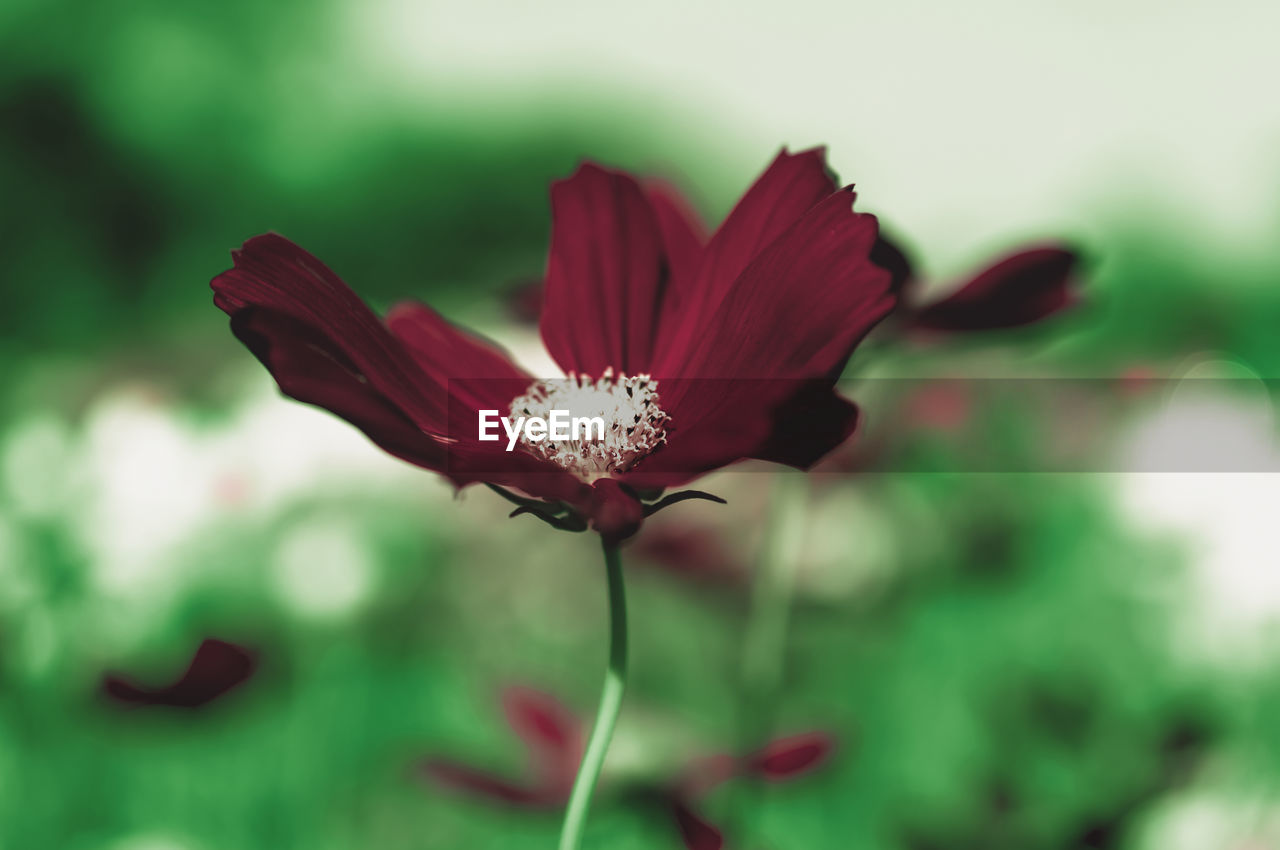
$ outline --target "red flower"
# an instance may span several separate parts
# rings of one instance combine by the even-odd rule
[[[820,150],[780,154],[708,240],[675,194],[588,163],[551,189],[553,225],[540,330],[547,348],[570,379],[541,382],[519,368],[496,346],[447,322],[424,304],[402,303],[382,321],[322,262],[278,235],[257,236],[233,254],[235,266],[212,280],[216,304],[230,315],[233,332],[264,363],[286,395],[327,409],[352,423],[390,454],[448,476],[459,487],[478,482],[521,490],[520,508],[564,529],[594,528],[615,542],[635,533],[644,517],[674,498],[646,505],[641,499],[743,458],[759,458],[806,468],[854,431],[856,407],[836,394],[833,384],[859,340],[894,307],[889,274],[867,259],[878,233],[875,218],[852,212],[853,193],[834,184]],[[605,439],[591,446],[524,440],[510,453],[503,441],[481,441],[477,429],[479,410],[541,415],[570,396],[615,411]]]
[[[515,779],[465,763],[440,757],[427,758],[421,765],[422,774],[442,787],[505,805],[527,808],[557,808],[567,801],[585,738],[581,722],[553,696],[529,688],[513,687],[502,692],[505,719],[524,745],[530,760],[525,777]],[[693,758],[674,775],[654,786],[641,789],[640,798],[655,800],[670,817],[688,850],[719,850],[725,845],[722,831],[696,811],[698,802],[718,786],[738,778],[780,783],[798,778],[822,766],[835,748],[834,738],[823,732],[814,731],[775,739],[756,751],[743,757],[715,754]]]

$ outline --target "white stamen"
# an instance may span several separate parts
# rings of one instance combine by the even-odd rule
[[[556,463],[587,483],[626,471],[664,442],[668,414],[660,407],[656,381],[648,375],[616,375],[610,367],[597,379],[571,373],[566,379],[537,381],[511,403],[510,418],[549,418],[552,411],[568,411],[572,417],[601,418],[605,426],[603,439],[599,439],[598,429],[588,428],[582,433],[574,433],[572,439],[532,441],[521,431],[520,445],[528,452]]]

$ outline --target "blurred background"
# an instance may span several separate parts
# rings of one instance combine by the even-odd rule
[[[845,388],[883,428],[810,477],[729,471],[698,486],[729,497],[729,506],[683,504],[654,519],[626,551],[633,635],[632,685],[586,839],[595,848],[707,847],[714,828],[735,848],[1249,850],[1280,847],[1280,580],[1274,525],[1280,477],[1239,472],[1153,471],[1136,457],[1173,419],[1274,469],[1278,442],[1268,381],[1280,376],[1280,110],[1274,99],[1280,7],[1260,2],[856,4],[493,2],[64,3],[15,0],[0,7],[0,327],[0,850],[306,850],[552,847],[560,823],[555,794],[516,793],[556,779],[544,729],[572,739],[594,711],[606,635],[603,579],[592,539],[549,531],[480,489],[456,498],[441,480],[384,456],[333,416],[283,400],[213,306],[207,283],[245,238],[274,229],[319,255],[377,308],[418,297],[540,363],[536,330],[511,309],[510,293],[542,273],[549,223],[546,187],[585,158],[676,181],[713,224],[781,146],[828,145],[829,161],[939,293],[1028,242],[1064,241],[1081,252],[1079,306],[1022,329],[928,340],[879,339],[854,358]],[[1159,379],[1124,393],[990,411],[961,397],[884,400],[868,377]],[[1090,475],[1016,470],[1066,434],[1099,451]],[[696,794],[679,782],[704,755],[735,752],[760,769]],[[822,755],[788,767],[759,756],[769,740],[809,734]]]

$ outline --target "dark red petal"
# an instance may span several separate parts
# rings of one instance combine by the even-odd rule
[[[587,488],[562,469],[523,452],[504,452],[502,442],[478,442],[478,399],[484,399],[505,413],[511,398],[527,386],[526,379],[452,380],[448,384],[450,399],[446,414],[449,421],[441,430],[453,436],[448,442],[420,429],[400,408],[374,390],[333,342],[285,314],[247,307],[234,314],[231,325],[238,338],[265,364],[286,396],[329,410],[357,427],[386,452],[411,463],[444,474],[457,486],[484,481],[516,487],[531,495],[552,500],[581,498]]]
[[[637,491],[679,487],[705,473],[755,455],[767,442],[773,425],[772,414],[784,395],[785,387],[783,381],[743,381],[735,383],[724,381],[699,382],[715,402],[696,410],[691,403],[687,410],[678,413],[680,424],[669,426],[665,443],[619,478]],[[666,381],[663,386],[675,386],[677,381]]]
[[[662,298],[660,322],[664,322],[677,311],[688,291],[694,284],[707,238],[706,230],[693,207],[672,184],[658,180],[644,182],[644,191],[656,221],[667,268],[668,280]],[[504,299],[509,314],[520,323],[537,323],[542,315],[545,283],[541,278],[519,281],[506,291]]]
[[[721,850],[725,843],[720,830],[700,816],[681,800],[673,800],[671,806],[671,811],[682,839],[687,850]]]
[[[683,351],[697,338],[706,317],[712,315],[750,262],[821,200],[836,191],[837,185],[826,167],[824,149],[817,148],[794,154],[783,150],[742,197],[711,239],[703,255],[693,292],[682,307],[682,320],[662,328],[661,349]]]
[[[893,240],[881,233],[870,252],[870,258],[873,263],[889,272],[891,276],[891,291],[896,295],[901,295],[914,278],[914,271],[910,260],[902,248]]]
[[[571,178],[554,183],[551,192],[553,224],[540,333],[550,353],[564,370],[598,376],[608,367],[630,374],[649,371],[661,305],[667,282],[667,269],[658,224],[641,188],[632,177],[585,163]]]
[[[766,441],[753,456],[760,459],[804,469],[808,469],[829,452],[855,433],[859,419],[859,411],[853,403],[841,397],[827,379],[806,382],[775,410],[772,429]]]
[[[555,805],[559,801],[551,799],[546,790],[532,785],[515,782],[501,776],[460,763],[444,759],[429,759],[421,765],[422,772],[427,778],[448,789],[511,805],[524,806],[536,806]]]
[[[585,488],[560,468],[522,452],[505,453],[500,442],[479,442],[475,403],[482,395],[500,409],[527,386],[528,379],[495,348],[456,329],[422,306],[405,307],[391,320],[409,343],[401,342],[353,292],[316,258],[277,234],[255,237],[233,254],[235,267],[212,280],[216,304],[231,316],[232,329],[268,369],[287,396],[325,408],[356,425],[384,450],[413,463],[444,473],[458,486],[482,480],[517,487],[532,495],[553,500],[581,497]],[[455,380],[449,371],[456,368],[463,376]],[[430,373],[419,362],[430,362]]]
[[[400,302],[387,314],[386,323],[391,332],[402,342],[428,376],[440,383],[456,378],[516,379],[531,381],[529,374],[516,366],[507,352],[494,342],[451,323],[425,304],[417,302]]]
[[[279,313],[313,329],[316,338],[326,340],[326,354],[336,354],[350,371],[422,429],[439,432],[446,420],[448,397],[444,386],[427,378],[374,313],[325,265],[301,248],[277,234],[268,234],[248,240],[240,250],[233,252],[234,267],[214,278],[211,285],[215,293],[215,303],[232,317],[249,307]]]
[[[555,750],[571,750],[577,748],[581,730],[577,719],[569,709],[551,695],[529,688],[512,686],[504,689],[501,698],[505,716],[509,724],[521,739],[530,745]]]
[[[533,779],[529,781],[514,781],[492,772],[448,759],[433,758],[420,764],[424,774],[443,786],[514,805],[539,806],[559,806],[566,800],[573,783],[581,753],[582,735],[577,718],[554,697],[530,688],[513,686],[503,689],[501,699],[506,720],[529,751]]]
[[[825,379],[829,387],[856,345],[893,306],[888,273],[867,260],[876,236],[875,218],[852,212],[853,193],[840,191],[816,206],[748,266],[715,313],[703,317],[699,335],[689,350],[664,352],[656,371],[662,403],[672,419],[668,443],[636,467],[636,474],[699,472],[744,456],[798,457],[830,450],[832,441],[812,449],[797,444],[785,404],[800,392],[813,405],[816,397],[808,382]],[[852,422],[852,412],[828,398],[819,407],[833,415],[822,427],[837,439]],[[667,380],[667,375],[718,380]],[[748,448],[742,440],[755,439]]]
[[[778,739],[771,742],[747,760],[748,770],[766,779],[781,781],[802,775],[818,767],[834,749],[834,741],[829,735],[819,732],[811,732]]]
[[[116,674],[104,676],[103,687],[108,695],[119,701],[141,705],[166,706],[189,709],[204,706],[245,682],[253,673],[257,666],[256,653],[243,647],[216,639],[207,639],[201,643],[184,673],[170,684],[157,687],[148,687]]]
[[[582,730],[577,718],[570,710],[551,695],[530,688],[508,687],[502,691],[502,702],[505,715],[509,724],[528,749],[535,773],[551,784],[570,787],[582,754],[583,738]]]
[[[401,341],[423,371],[430,379],[448,388],[453,403],[460,403],[470,411],[482,408],[496,408],[506,414],[512,399],[532,382],[532,377],[515,365],[505,350],[491,341],[452,324],[426,305],[415,302],[404,302],[395,306],[386,316],[386,324],[394,336]]]
[[[979,331],[1011,328],[1036,322],[1072,304],[1075,299],[1071,287],[1079,255],[1063,247],[1044,247],[1015,253],[994,264],[978,274],[950,295],[921,309],[914,315],[911,325],[916,328],[943,331]]]
[[[662,307],[662,323],[671,320],[684,305],[696,281],[707,239],[705,228],[692,206],[672,185],[662,182],[652,182],[646,185],[646,193],[657,222],[669,271],[669,281]]]
[[[792,154],[783,150],[742,197],[710,241],[706,262],[701,275],[703,283],[715,288],[728,288],[753,259],[819,202],[837,190],[838,186],[825,162],[825,148],[815,148]]]
[[[231,327],[236,336],[264,364],[286,396],[328,410],[357,427],[377,445],[392,455],[425,468],[442,471],[448,466],[447,452],[442,444],[424,432],[404,411],[372,386],[336,343],[310,326],[289,315],[270,309],[243,307],[232,314]]]
[[[867,255],[878,234],[874,216],[852,212],[853,192],[845,191],[833,194],[814,208],[749,264],[714,314],[703,316],[697,341],[690,350],[664,352],[657,373],[699,378],[752,379],[835,377],[859,339],[893,307],[889,274],[870,262]]]

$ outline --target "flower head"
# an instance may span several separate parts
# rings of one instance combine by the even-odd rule
[[[536,381],[525,394],[511,401],[511,416],[516,417],[546,416],[556,409],[571,410],[588,418],[598,417],[605,423],[598,438],[588,433],[577,433],[564,446],[550,440],[533,440],[523,434],[520,441],[526,450],[552,461],[587,483],[627,472],[665,441],[668,415],[661,407],[655,381],[648,375],[614,375],[610,368],[597,378],[571,374],[566,381]]]
[[[857,344],[894,306],[889,273],[868,259],[878,234],[875,218],[852,211],[853,193],[834,184],[821,150],[779,154],[710,238],[678,197],[665,187],[645,187],[628,175],[587,163],[551,189],[553,224],[540,326],[543,342],[568,379],[538,379],[522,370],[497,346],[446,321],[424,304],[402,303],[381,320],[317,258],[277,234],[255,237],[233,254],[235,266],[212,280],[216,304],[231,316],[232,330],[272,373],[285,395],[325,408],[354,424],[388,453],[445,475],[460,487],[480,481],[501,488],[520,508],[564,529],[593,528],[614,542],[627,537],[663,502],[645,504],[644,498],[741,459],[758,458],[806,468],[853,432],[858,411],[834,391],[834,382]],[[601,438],[553,443],[528,429],[512,443],[481,437],[476,424],[483,410],[510,417],[540,416],[560,405],[604,419]]]

